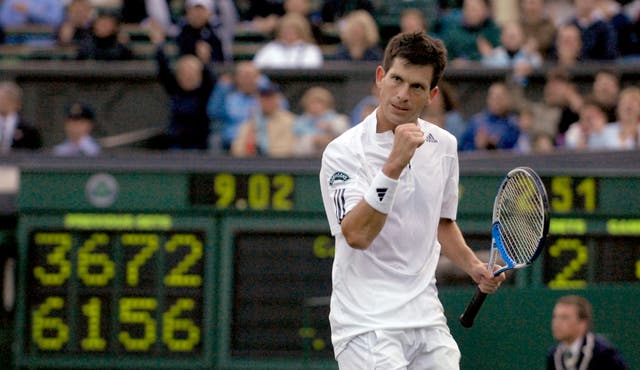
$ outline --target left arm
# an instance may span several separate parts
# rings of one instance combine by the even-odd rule
[[[487,269],[487,265],[479,259],[466,243],[461,231],[456,222],[450,219],[441,218],[438,227],[438,238],[442,248],[441,251],[443,255],[447,257],[457,266],[467,273],[479,287],[482,292],[487,293],[491,293],[495,292],[505,278],[504,272],[494,277],[492,273]]]

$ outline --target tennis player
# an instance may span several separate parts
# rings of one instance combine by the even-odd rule
[[[460,351],[450,333],[436,287],[435,272],[441,252],[473,278],[483,292],[493,293],[504,279],[504,274],[494,276],[467,245],[455,221],[457,212],[459,175],[456,138],[436,125],[417,118],[438,92],[437,85],[446,65],[447,53],[443,43],[422,33],[401,33],[392,38],[386,48],[382,66],[376,68],[375,75],[379,93],[379,107],[361,122],[331,142],[323,153],[320,181],[324,205],[336,246],[332,277],[333,288],[329,316],[335,355],[340,369],[459,369]]]

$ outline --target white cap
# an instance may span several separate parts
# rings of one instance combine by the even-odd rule
[[[185,5],[186,9],[187,8],[198,6],[201,6],[205,8],[210,11],[213,11],[213,5],[211,0],[186,0]]]

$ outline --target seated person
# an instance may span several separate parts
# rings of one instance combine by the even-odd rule
[[[471,117],[459,143],[459,150],[463,151],[472,150],[480,150],[513,149],[517,142],[520,133],[519,130],[518,115],[514,114],[510,92],[505,83],[501,82],[496,82],[491,85],[488,91],[486,99],[486,106],[482,111],[475,114]]]
[[[0,23],[4,28],[31,25],[44,25],[54,28],[60,25],[64,16],[64,2],[60,0],[3,0],[0,4]]]
[[[378,44],[380,38],[377,25],[373,17],[367,12],[363,10],[357,10],[348,14],[343,21],[339,32],[341,41],[337,48],[336,52],[331,59],[342,61],[367,61],[382,62],[383,50]]]
[[[526,43],[525,35],[521,26],[517,21],[508,21],[502,26],[500,38],[501,46],[493,47],[487,42],[479,42],[479,49],[482,56],[481,63],[485,66],[495,68],[508,68],[512,69],[511,77],[517,82],[523,85],[527,84],[528,78],[534,70],[540,68],[543,62],[542,57],[538,51]]]
[[[295,140],[292,128],[296,115],[282,107],[282,94],[277,85],[271,83],[259,88],[259,99],[260,107],[249,120],[242,123],[234,140],[231,147],[231,154],[236,157],[260,156],[277,157],[288,157],[292,156]]]
[[[448,24],[438,31],[448,50],[448,56],[454,66],[462,66],[470,62],[476,61],[480,61],[481,57],[479,49],[480,43],[487,43],[492,47],[498,46],[500,42],[500,29],[493,20],[489,0],[464,0],[461,19],[447,23]]]
[[[217,35],[211,22],[211,18],[213,13],[213,5],[212,0],[186,0],[185,5],[185,17],[179,24],[179,32],[176,38],[176,42],[179,49],[179,55],[184,55],[189,54],[197,56],[203,63],[208,64],[211,62],[223,62],[225,59],[221,40]]]
[[[151,20],[161,25],[166,33],[175,37],[173,30],[174,26],[172,19],[170,0],[122,0],[122,5],[120,9],[120,15],[123,24],[137,24],[145,28]]]
[[[13,150],[20,149],[39,149],[42,145],[41,135],[37,129],[24,120],[21,114],[23,97],[23,89],[13,81],[2,81],[0,84],[0,153],[7,153]]]
[[[91,107],[79,102],[75,102],[68,107],[66,118],[64,124],[65,140],[61,143],[53,147],[53,154],[57,156],[96,156],[101,153],[101,148],[98,142],[93,138],[91,134],[94,127],[94,122],[95,116]]]
[[[57,43],[62,46],[71,45],[78,45],[86,43],[90,43],[93,36],[92,31],[92,27],[94,19],[94,9],[90,0],[71,0],[67,6],[64,21],[57,30],[56,35]]]
[[[298,14],[293,13],[280,17],[276,38],[259,49],[253,59],[254,63],[259,69],[270,68],[320,68],[323,64],[323,54],[321,49],[314,41],[309,23],[304,17]]]
[[[85,39],[80,43],[76,59],[81,60],[93,59],[96,60],[126,60],[133,59],[133,53],[128,44],[129,40],[127,35],[120,33],[120,23],[116,15],[105,11],[97,16],[93,24],[91,38]]]
[[[297,156],[320,156],[328,144],[335,138],[345,131],[350,127],[349,119],[346,115],[335,112],[335,99],[329,90],[323,87],[316,86],[310,88],[305,92],[300,101],[303,111],[302,115],[298,117],[294,123],[293,131],[296,137],[296,142],[294,153]]]

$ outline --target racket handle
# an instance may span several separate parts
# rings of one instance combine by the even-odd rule
[[[477,287],[474,295],[459,319],[463,327],[468,328],[472,327],[475,319],[481,307],[484,302],[487,295],[488,294],[484,293]]]

